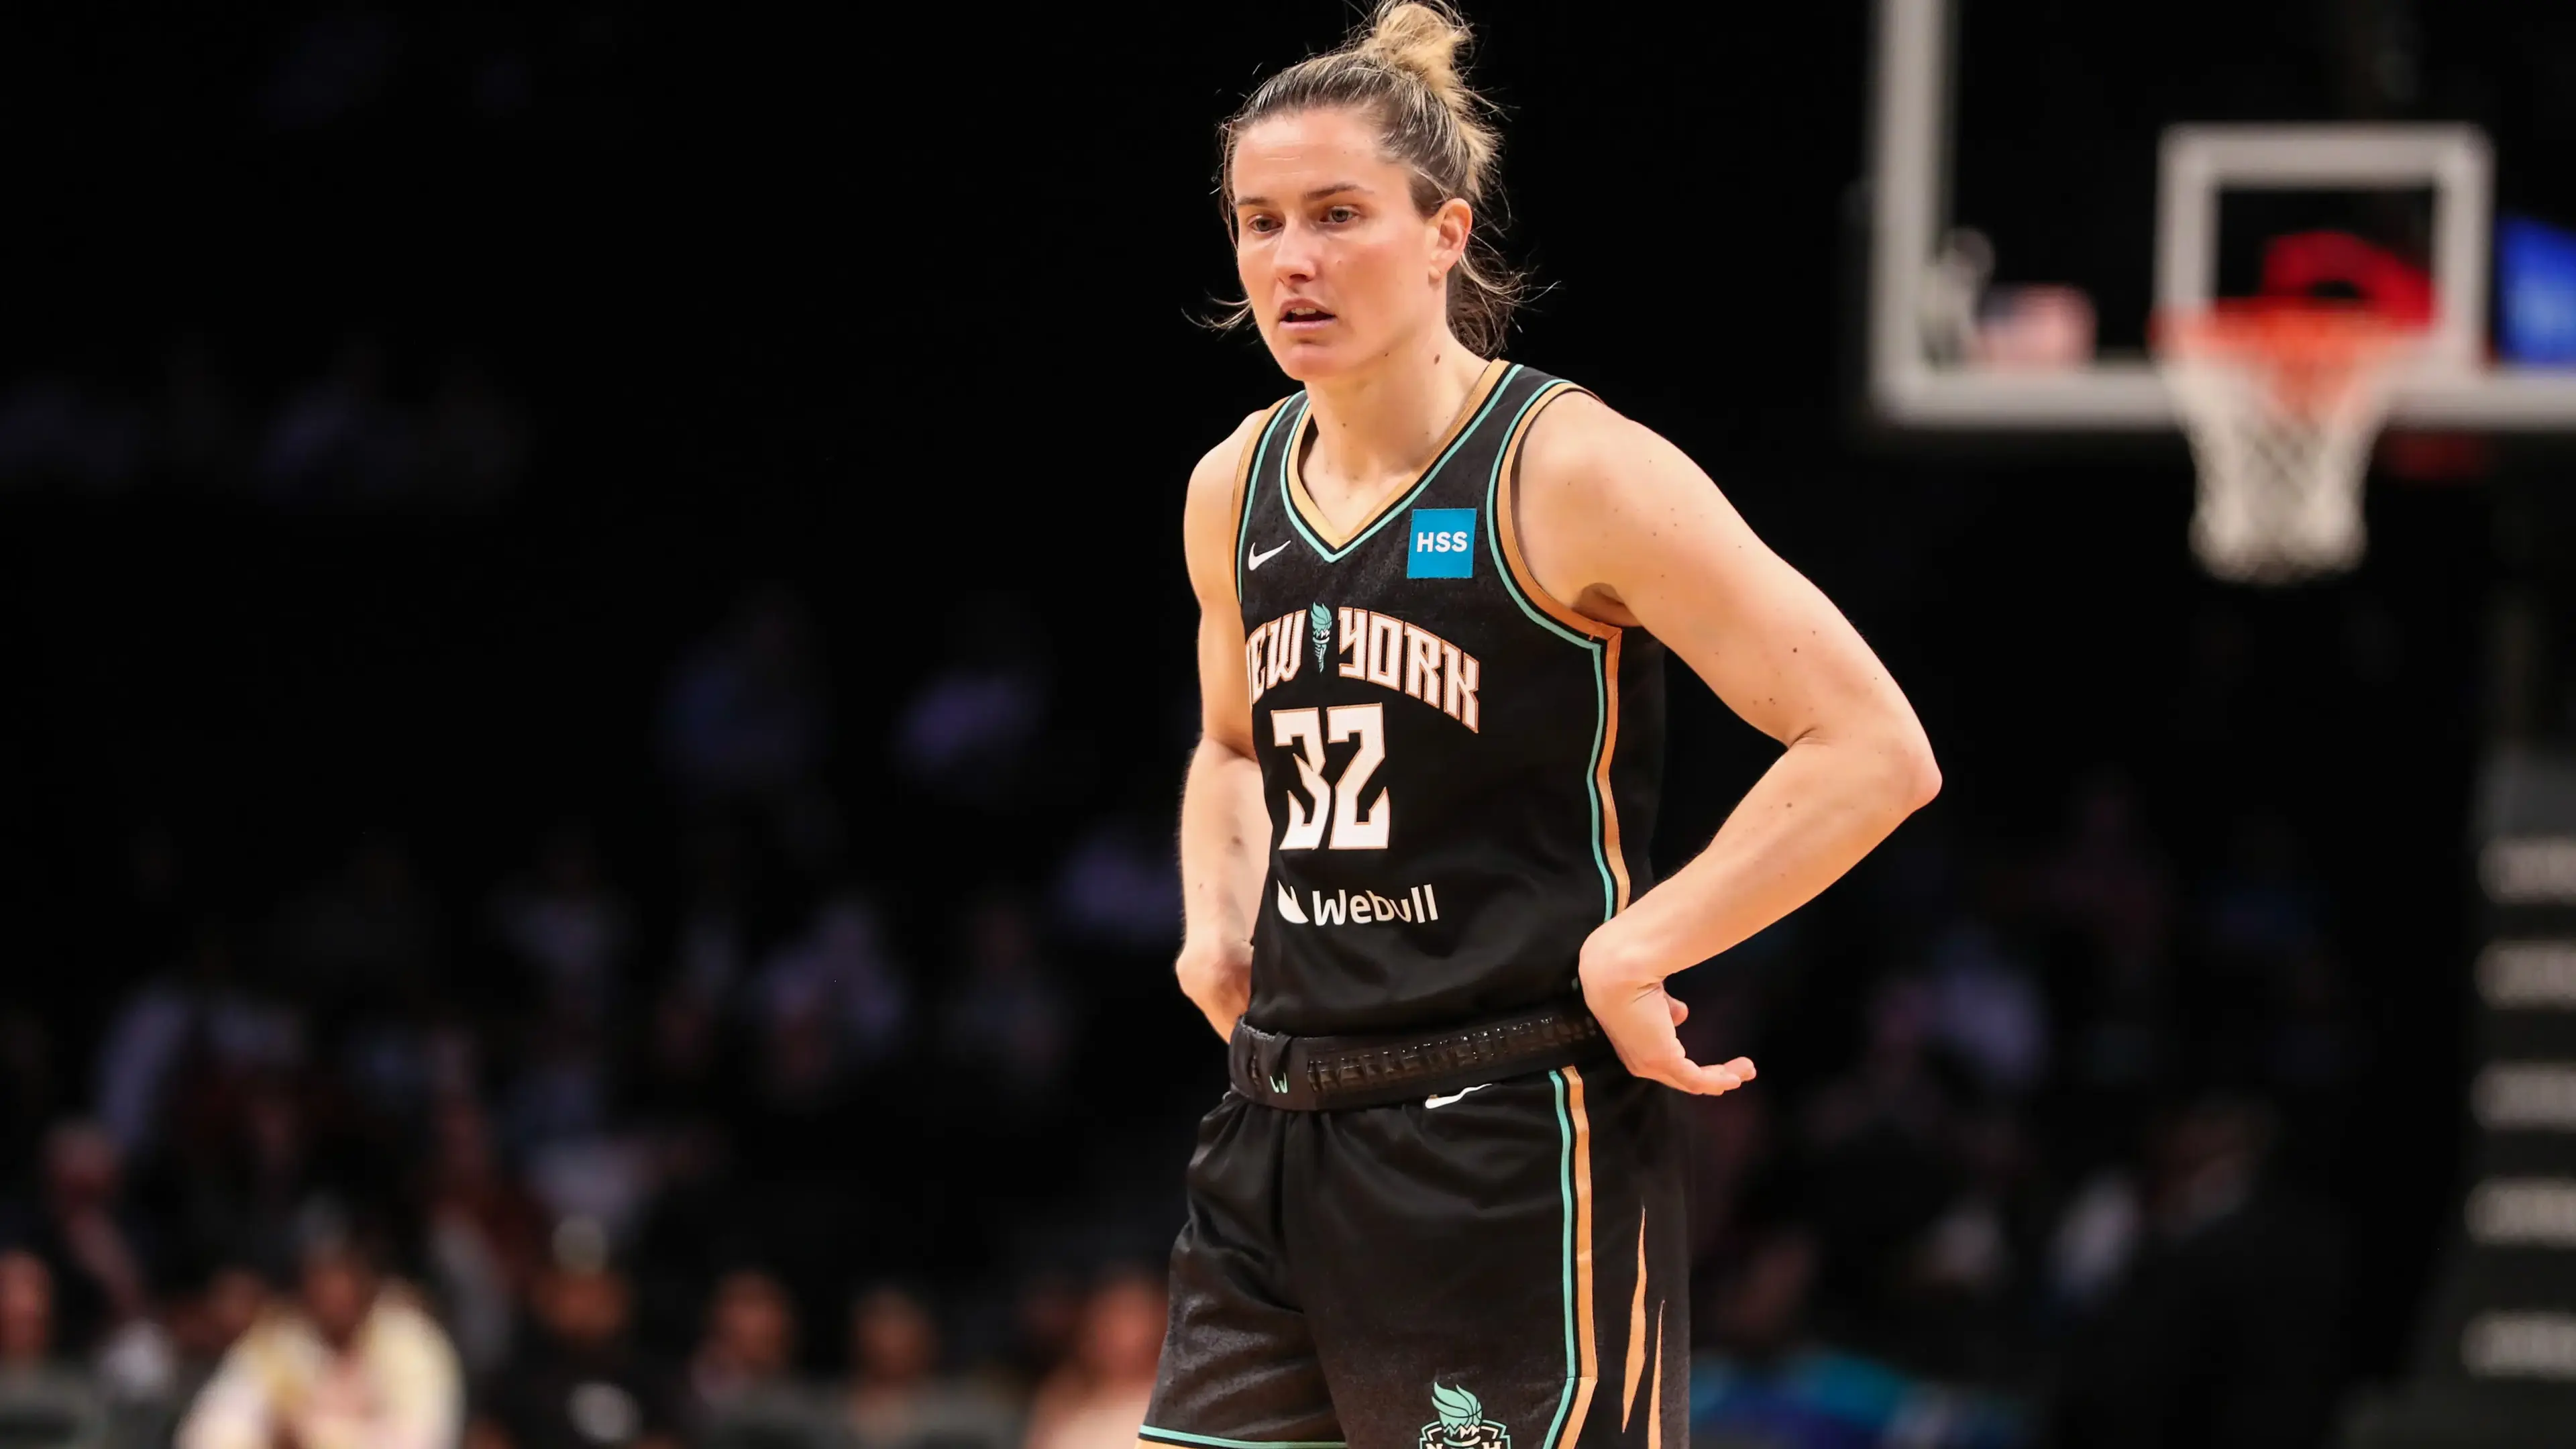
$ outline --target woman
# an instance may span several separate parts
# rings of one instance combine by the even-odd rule
[[[1173,1308],[1144,1440],[1181,1445],[1544,1445],[1683,1442],[1688,1278],[1679,1154],[1665,1092],[1724,1093],[1753,1079],[1751,1061],[1691,1062],[1664,978],[1746,939],[1832,882],[1938,789],[1938,772],[1911,708],[1870,651],[1822,594],[1764,547],[1686,456],[1576,387],[1495,357],[1515,285],[1474,231],[1491,182],[1496,138],[1455,64],[1465,31],[1443,8],[1398,2],[1348,45],[1272,76],[1224,127],[1224,189],[1247,317],[1301,392],[1249,418],[1193,472],[1183,526],[1200,622],[1203,729],[1183,801],[1184,989],[1228,1042],[1232,1090],[1203,1124],[1171,1277]],[[1669,647],[1741,716],[1788,747],[1699,857],[1658,886],[1647,857],[1660,768],[1662,656]]]

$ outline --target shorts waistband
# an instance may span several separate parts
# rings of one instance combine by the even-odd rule
[[[1238,1020],[1229,1043],[1228,1066],[1232,1087],[1249,1100],[1284,1110],[1323,1111],[1379,1106],[1588,1061],[1610,1053],[1609,1043],[1597,1021],[1580,1002],[1567,1002],[1459,1028],[1379,1036],[1299,1037],[1262,1031]]]

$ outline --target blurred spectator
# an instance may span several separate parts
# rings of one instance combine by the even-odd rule
[[[2042,902],[2061,920],[2084,935],[2104,969],[2116,975],[2162,969],[2169,949],[2173,906],[2170,872],[2159,851],[2145,838],[2133,790],[2125,779],[2112,772],[2097,772],[2078,788],[2066,839],[2056,849],[2039,876]]]
[[[783,1287],[767,1273],[738,1269],[719,1280],[708,1308],[703,1337],[686,1370],[691,1415],[702,1438],[717,1442],[775,1432],[813,1432],[824,1421],[818,1406],[795,1377],[796,1327],[794,1309]]]
[[[85,1376],[54,1356],[52,1278],[43,1261],[25,1251],[0,1252],[0,1443],[32,1449],[97,1449],[104,1444],[108,1421],[105,1406]]]
[[[172,1299],[167,1324],[176,1361],[167,1400],[173,1406],[191,1404],[216,1374],[227,1352],[259,1321],[270,1305],[268,1282],[246,1265],[228,1262],[216,1265],[192,1291]]]
[[[1020,784],[1025,754],[1043,721],[1048,699],[1044,628],[1016,599],[995,595],[956,601],[948,612],[948,641],[939,656],[944,664],[904,705],[892,740],[896,765],[908,777],[960,802],[992,806],[1010,798]]]
[[[541,1208],[503,1169],[481,1107],[469,1098],[453,1097],[443,1101],[433,1116],[432,1158],[426,1182],[427,1262],[430,1276],[465,1368],[475,1376],[499,1367],[511,1350],[516,1304],[532,1280],[542,1257],[546,1225]]]
[[[2097,1449],[2179,1444],[2233,1449],[2323,1442],[2330,1425],[2340,1365],[2341,1270],[2333,1226],[2262,1182],[2272,1131],[2267,1112],[2246,1104],[2213,1100],[2165,1122],[2151,1146],[2143,1233],[2134,1260],[2093,1324],[2070,1346],[2053,1427],[2053,1443]]]
[[[1069,1360],[1039,1386],[1030,1410],[1026,1449],[1126,1449],[1134,1444],[1150,1398],[1167,1320],[1167,1305],[1161,1279],[1140,1270],[1113,1272],[1094,1289],[1085,1304]]]
[[[2299,843],[2286,822],[2268,813],[2255,813],[2238,820],[2231,835],[2226,862],[2204,891],[2201,926],[2210,950],[2222,969],[2259,969],[2265,962],[2284,959],[2317,944],[2324,926],[2321,893],[2304,872]]]
[[[418,485],[419,452],[415,429],[387,397],[386,360],[377,344],[360,338],[343,344],[328,373],[291,394],[269,430],[258,464],[263,490],[270,502],[296,507],[380,506],[401,501]]]
[[[1884,1363],[1818,1343],[1810,1332],[1808,1307],[1818,1259],[1814,1243],[1793,1230],[1766,1237],[1724,1289],[1707,1329],[1713,1350],[1692,1365],[1691,1442],[1721,1449],[1859,1449],[1898,1444],[1926,1449],[2009,1449],[2024,1442],[2024,1426],[2008,1405],[1918,1382]]]
[[[1017,1420],[1007,1403],[978,1386],[937,1378],[941,1348],[937,1328],[926,1308],[910,1294],[894,1287],[881,1287],[862,1295],[853,1309],[851,1331],[851,1378],[841,1397],[847,1430],[856,1449],[1008,1449],[1017,1442]]]
[[[631,931],[629,911],[609,887],[594,840],[586,828],[568,825],[555,831],[544,844],[535,871],[497,894],[490,911],[495,930],[504,945],[537,975],[545,1011],[569,1021],[595,1025],[602,1022],[615,1005]]]
[[[1167,821],[1148,826],[1128,813],[1104,816],[1077,839],[1058,867],[1052,898],[1056,916],[1076,938],[1127,950],[1161,950],[1178,945],[1182,904],[1177,855]]]
[[[126,998],[109,1024],[96,1059],[96,1100],[100,1122],[123,1149],[133,1154],[153,1149],[170,1092],[186,1066],[225,1082],[255,1071],[293,1069],[303,1055],[302,1024],[290,1009],[246,990],[240,980],[233,943],[219,928],[201,927],[172,971],[149,977]]]
[[[674,673],[662,704],[661,739],[664,757],[694,811],[718,821],[741,817],[758,824],[789,859],[808,871],[821,869],[839,847],[839,826],[820,775],[830,724],[824,692],[824,672],[816,658],[806,613],[789,593],[775,586],[752,592],[724,627],[697,645]]]
[[[756,997],[765,1044],[761,1062],[768,1093],[779,1104],[805,1105],[823,1100],[850,1072],[882,1060],[897,1050],[910,1009],[902,973],[888,957],[875,907],[855,885],[835,892],[819,904],[805,933],[782,946],[761,968]]]
[[[1961,917],[1947,929],[1933,947],[1929,963],[1929,1026],[1932,1037],[1957,1055],[1989,1090],[2018,1095],[2032,1087],[2046,1066],[2050,1052],[2049,1025],[2038,989],[2028,970],[2005,952],[1991,927],[1973,917]]]
[[[1035,924],[1025,906],[1011,894],[989,891],[969,912],[964,930],[963,969],[943,1008],[942,1044],[949,1060],[1002,1088],[1005,1096],[1026,1107],[1042,1102],[1058,1084],[1068,1058],[1072,1025],[1068,1000],[1040,951]]]
[[[1079,1281],[1061,1270],[1045,1269],[1030,1274],[1019,1286],[1012,1308],[1011,1370],[1025,1392],[1048,1380],[1070,1357],[1083,1320],[1085,1302]]]
[[[1871,999],[1865,1055],[1855,1068],[1823,1087],[1807,1109],[1806,1144],[1810,1159],[1799,1204],[1821,1250],[1819,1266],[1831,1305],[1855,1324],[1891,1324],[1898,1317],[1888,1296],[1902,1284],[1904,1263],[1954,1200],[1959,1175],[1950,1157],[1957,1125],[1954,1083],[1937,1070],[1932,1050],[1936,1000],[1920,980],[1901,978],[1883,983]]]
[[[444,1333],[408,1290],[382,1280],[364,1250],[351,1242],[326,1242],[307,1250],[296,1306],[267,1312],[234,1345],[181,1424],[175,1449],[449,1449],[460,1433],[463,1405],[459,1366]]]
[[[151,1274],[143,1223],[124,1200],[121,1156],[113,1139],[93,1122],[67,1121],[55,1125],[45,1140],[39,1197],[32,1211],[10,1226],[5,1240],[34,1253],[49,1269],[48,1319],[58,1343],[84,1353],[110,1330],[144,1313],[150,1303]]]
[[[632,1298],[626,1278],[606,1261],[606,1242],[595,1226],[574,1222],[558,1232],[555,1261],[539,1278],[530,1301],[541,1332],[527,1351],[516,1356],[493,1384],[488,1417],[514,1449],[677,1449],[681,1413],[674,1399],[674,1373],[642,1351],[631,1338]]]
[[[178,1222],[187,1242],[217,1245],[221,1251],[272,1271],[295,1260],[295,1224],[313,1205],[316,1138],[306,1098],[295,1078],[281,1071],[261,1070],[230,1078],[211,1073],[198,1073],[172,1099],[168,1178],[176,1190]]]

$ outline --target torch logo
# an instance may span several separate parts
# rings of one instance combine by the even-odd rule
[[[1482,1417],[1482,1404],[1476,1396],[1462,1387],[1443,1387],[1435,1382],[1431,1393],[1438,1418],[1421,1428],[1418,1449],[1510,1449],[1509,1433],[1503,1424]]]

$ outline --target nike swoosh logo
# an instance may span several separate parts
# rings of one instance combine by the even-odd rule
[[[1427,1096],[1423,1104],[1428,1108],[1435,1109],[1456,1103],[1473,1092],[1483,1090],[1492,1084],[1488,1083],[1469,1087],[1451,1095],[1443,1096]]]
[[[1247,571],[1255,571],[1289,547],[1289,543],[1283,543],[1266,552],[1258,551],[1248,551],[1247,562]]]

